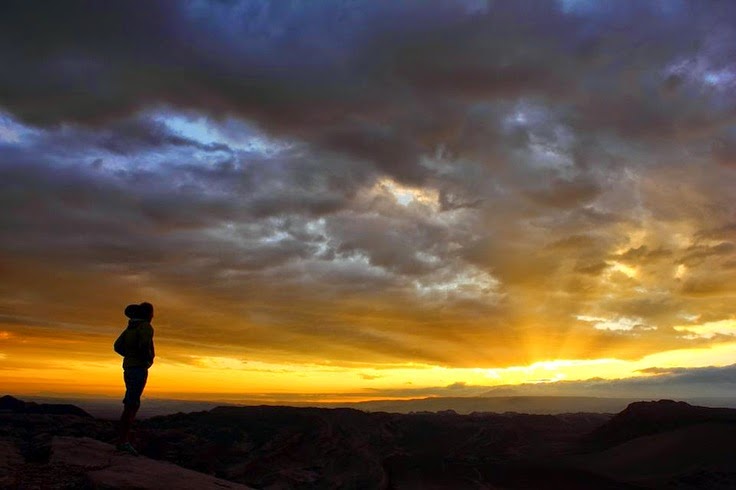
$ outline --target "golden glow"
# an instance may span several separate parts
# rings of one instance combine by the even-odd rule
[[[728,320],[724,320],[695,325],[673,326],[674,329],[681,332],[687,332],[691,338],[703,338],[710,339],[717,335],[728,335],[732,336],[736,335],[736,320],[730,319]]]
[[[611,266],[610,271],[615,272],[619,272],[630,278],[633,278],[637,276],[637,268],[633,267],[617,262],[613,262]]]
[[[390,194],[400,205],[405,206],[415,203],[431,206],[436,208],[438,201],[438,194],[436,190],[430,190],[417,187],[412,187],[403,185],[389,178],[382,178],[375,186],[372,191],[374,195],[379,195],[385,193]]]
[[[314,394],[311,401],[352,401],[385,398],[417,397],[410,392],[415,389],[455,385],[487,387],[528,383],[552,383],[563,380],[571,381],[595,378],[616,379],[642,375],[640,371],[653,366],[665,368],[672,367],[724,366],[732,363],[736,355],[736,341],[707,348],[674,350],[655,354],[631,361],[609,358],[580,360],[556,359],[535,362],[529,365],[490,369],[474,368],[450,368],[426,364],[409,363],[354,367],[312,364],[284,364],[244,361],[238,358],[194,356],[191,364],[172,362],[164,357],[159,359],[151,370],[146,394],[152,397],[202,398],[202,392],[211,397],[257,398],[261,400],[282,399],[284,395],[293,395],[294,402]],[[40,367],[23,366],[0,371],[0,384],[11,392],[20,394],[65,393],[94,393],[106,395],[120,394],[123,387],[119,363],[39,359]],[[704,325],[700,332],[736,328],[734,321],[727,324]]]
[[[677,279],[683,279],[685,276],[687,272],[687,267],[683,264],[679,264],[676,268],[674,276]]]

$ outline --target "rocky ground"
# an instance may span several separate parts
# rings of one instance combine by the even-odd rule
[[[370,413],[349,409],[274,407],[220,407],[213,410],[156,417],[137,423],[133,440],[144,456],[138,458],[118,453],[108,442],[114,439],[115,423],[94,418],[74,407],[43,406],[2,398],[0,402],[0,488],[203,488],[328,489],[514,489],[736,488],[736,410],[716,410],[665,401],[633,404],[618,415],[592,414],[540,415],[479,413],[461,416],[453,412],[403,414]]]
[[[130,455],[116,451],[113,446],[87,437],[52,437],[48,460],[26,462],[17,447],[10,440],[4,440],[0,446],[1,456],[0,471],[2,486],[6,488],[39,489],[164,489],[198,490],[211,488],[228,489],[246,489],[250,487],[179,467],[175,464]]]

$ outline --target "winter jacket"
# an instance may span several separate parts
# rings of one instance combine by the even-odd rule
[[[127,328],[123,331],[115,342],[114,347],[115,351],[124,356],[123,364],[123,368],[136,367],[140,367],[149,368],[153,363],[155,354],[153,338],[154,332],[153,328],[148,320],[136,319],[130,319]]]

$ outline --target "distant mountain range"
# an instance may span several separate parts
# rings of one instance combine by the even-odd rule
[[[37,414],[64,415],[73,415],[86,418],[93,418],[90,414],[78,407],[74,405],[66,403],[58,403],[50,404],[44,403],[26,402],[8,395],[0,397],[0,413],[14,413]]]
[[[470,397],[435,397],[395,400],[382,400],[347,403],[291,402],[275,403],[256,400],[243,400],[227,402],[203,399],[198,401],[154,398],[145,398],[138,417],[143,418],[180,412],[188,412],[210,410],[218,406],[286,405],[300,407],[333,408],[353,408],[358,410],[374,412],[408,413],[428,411],[432,412],[452,410],[460,414],[470,414],[474,412],[556,414],[582,412],[617,413],[623,410],[631,403],[642,400],[639,398],[586,397],[582,396],[530,396],[489,394],[488,396]],[[47,405],[74,404],[98,418],[118,419],[122,409],[121,398],[86,398],[34,397],[34,401]],[[736,408],[736,397],[732,398],[693,398],[683,400],[693,405],[717,407]]]
[[[503,413],[508,412],[542,414],[555,414],[581,412],[616,413],[624,409],[630,403],[639,399],[610,398],[567,396],[488,396],[486,397],[436,397],[405,400],[387,400],[371,401],[338,405],[340,406],[375,412],[380,411],[399,413],[406,413],[426,411],[434,412],[445,410],[452,410],[460,414],[468,414],[476,412],[488,412]]]
[[[335,409],[268,406],[226,406],[204,411],[153,417],[136,423],[134,440],[143,455],[254,488],[334,489],[343,488],[429,489],[509,489],[736,488],[736,409],[698,407],[679,401],[633,402],[615,415],[572,410],[564,415],[524,414],[519,412],[459,414],[453,411],[401,413],[369,412],[346,408]],[[43,408],[8,396],[0,399],[0,462],[13,459],[2,455],[3,448],[23,459],[22,471],[0,465],[0,480],[18,485],[31,475],[60,470],[54,447],[80,454],[97,446],[78,437],[87,436],[104,442],[114,439],[115,423],[91,417],[76,407],[65,405]],[[552,409],[562,400],[530,400],[511,397],[498,406],[541,406]],[[90,484],[93,478],[77,467],[67,467],[77,480]],[[582,397],[578,403],[596,403]]]

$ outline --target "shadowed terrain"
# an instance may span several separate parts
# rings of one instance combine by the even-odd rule
[[[207,411],[154,417],[138,423],[133,440],[146,457],[256,488],[292,488],[303,489],[342,488],[428,489],[435,488],[471,489],[596,488],[732,488],[736,483],[736,454],[732,442],[736,433],[736,410],[695,407],[679,401],[634,402],[618,415],[586,413],[546,415],[479,413],[461,415],[451,411],[402,414],[339,409],[260,406],[244,407],[220,407]],[[53,474],[55,481],[69,480],[68,488],[102,488],[78,466],[59,465],[59,447],[65,452],[96,444],[81,437],[110,441],[114,436],[114,422],[92,418],[73,406],[57,407],[26,404],[11,397],[0,398],[0,479],[7,487],[31,479],[31,474]]]

